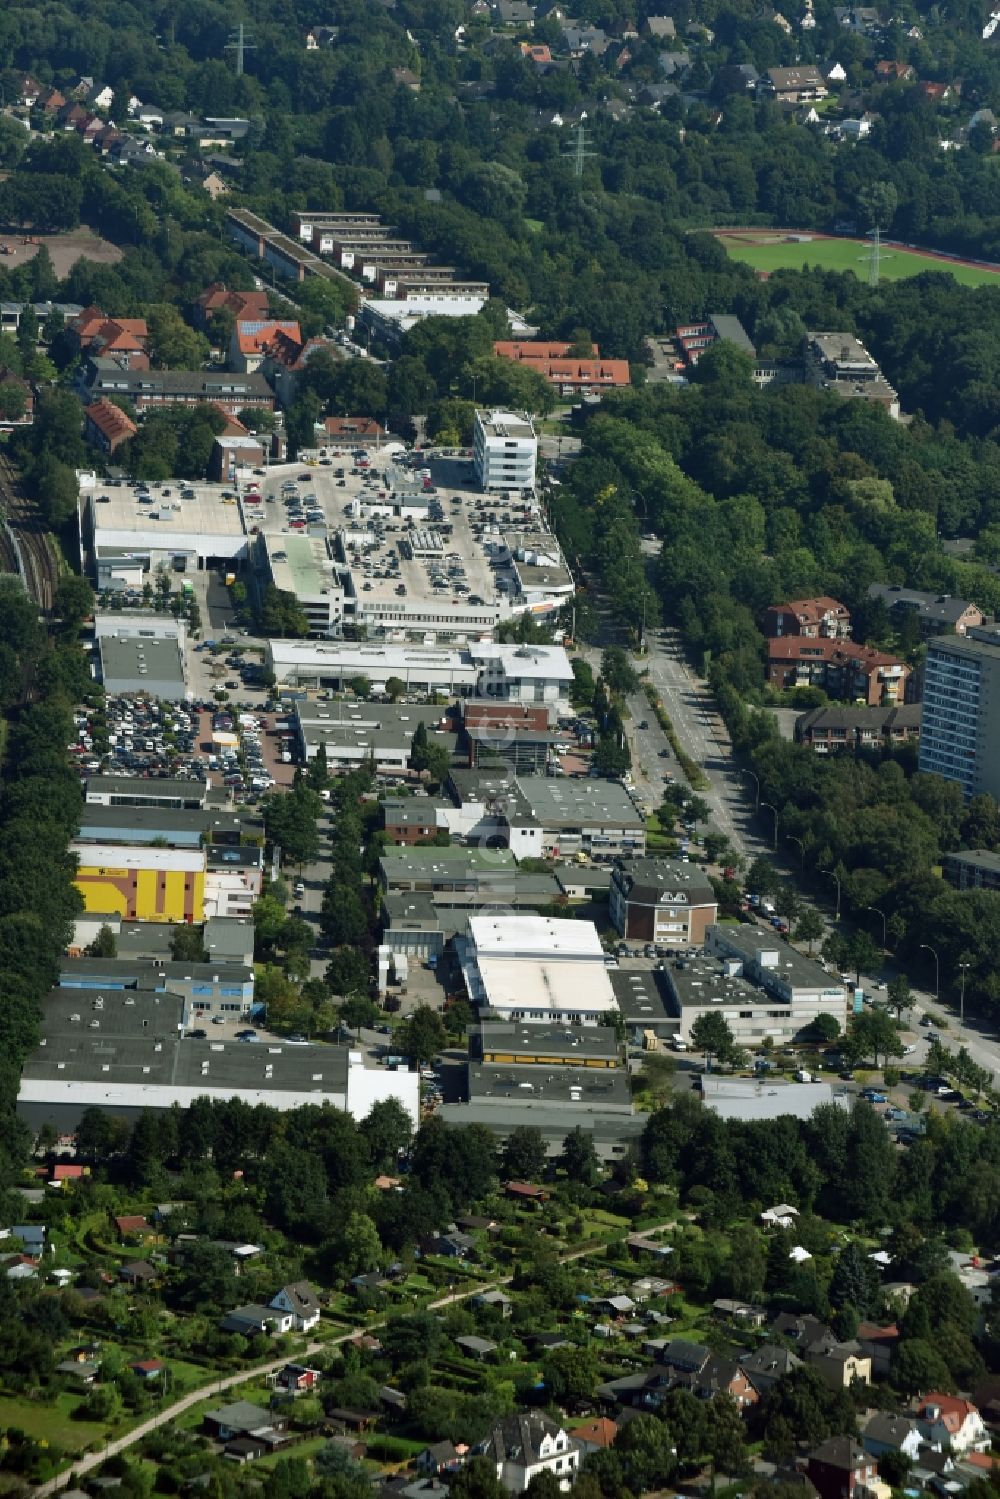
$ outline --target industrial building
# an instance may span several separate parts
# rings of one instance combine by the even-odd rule
[[[442,693],[453,699],[475,696],[496,702],[544,705],[552,716],[567,710],[573,675],[567,652],[562,646],[508,645],[480,642],[461,647],[275,639],[267,642],[267,664],[280,687],[342,690],[359,677],[368,680],[372,696],[384,695],[391,680],[403,683],[408,695],[427,696]]]
[[[83,900],[85,910],[93,912],[116,912],[125,918],[169,922],[201,922],[204,913],[205,856],[201,849],[121,846],[73,841],[69,850],[79,861],[73,880]]]
[[[486,412],[477,410],[474,419],[473,445],[474,463],[477,479],[483,491],[529,491],[534,489],[537,457],[537,440],[531,419],[527,414],[500,410]]]
[[[609,895],[610,915],[616,930],[624,937],[658,945],[679,946],[702,946],[708,928],[717,918],[717,898],[710,881],[697,865],[673,860],[647,858],[620,862],[612,872]]]
[[[716,924],[707,929],[705,955],[729,962],[732,974],[744,977],[767,993],[775,1002],[774,1024],[800,1029],[821,1014],[831,1014],[843,1028],[847,1019],[847,988],[837,977],[829,975],[819,962],[802,954],[782,940],[755,926]],[[778,1008],[792,1011],[789,1016],[778,1016]]]
[[[240,505],[220,487],[207,485],[150,485],[141,490],[124,480],[106,481],[92,474],[80,475],[80,522],[83,545],[94,557],[98,589],[127,586],[141,588],[146,577],[161,567],[173,572],[197,571],[222,564],[237,566],[246,556],[248,539]]]
[[[838,1089],[828,1082],[797,1083],[706,1075],[700,1079],[703,1105],[723,1119],[744,1122],[755,1122],[787,1117],[808,1120],[817,1109],[830,1105],[848,1110],[852,1104],[846,1089]]]
[[[200,923],[208,916],[247,916],[263,889],[264,851],[260,845],[234,846],[228,843],[163,847],[159,841],[127,844],[121,841],[93,842],[81,837],[71,842],[70,849],[79,862],[73,880],[83,899],[87,913],[115,913],[127,920]]]
[[[121,993],[126,996],[140,990],[181,997],[187,1007],[183,1014],[184,1024],[199,1023],[207,1016],[219,1015],[235,1020],[249,1014],[254,1004],[254,971],[252,966],[221,962],[195,963],[170,959],[126,958],[99,958],[84,956],[62,958],[58,974],[59,990],[95,990],[99,993]]]
[[[307,1104],[328,1104],[362,1120],[376,1102],[392,1098],[404,1107],[415,1127],[419,1120],[419,1079],[413,1071],[366,1067],[362,1054],[343,1047],[291,1044],[274,1041],[255,1046],[236,1040],[201,1039],[184,1033],[185,1001],[173,993],[111,992],[105,995],[62,989],[51,995],[43,1010],[43,1041],[24,1064],[17,1112],[36,1129],[47,1122],[61,1132],[74,1127],[87,1108],[96,1107],[132,1120],[145,1111],[189,1107],[197,1098],[233,1099],[286,1111]]]
[[[312,761],[323,747],[330,773],[334,774],[359,768],[363,763],[374,763],[377,774],[397,776],[406,775],[414,734],[421,723],[426,725],[429,737],[453,755],[457,740],[455,727],[439,706],[356,702],[311,703],[307,701],[296,703],[295,722],[300,753],[306,763]]]
[[[184,647],[175,630],[174,636],[145,634],[135,631],[123,631],[119,633],[99,635],[97,642],[101,681],[107,694],[134,696],[141,693],[167,701],[182,702],[188,699]]]
[[[77,843],[134,844],[156,844],[197,849],[205,843],[239,845],[243,837],[257,837],[263,843],[263,825],[260,820],[237,812],[213,809],[167,809],[87,802],[82,810],[80,827],[77,837]]]
[[[668,1007],[678,1018],[677,1036],[689,1046],[692,1042],[692,1027],[705,1015],[722,1014],[737,1045],[758,1047],[767,1039],[774,1043],[784,1044],[801,1037],[819,1014],[832,1014],[842,1026],[846,1018],[844,992],[826,1004],[780,999],[745,978],[740,959],[699,954],[668,961],[664,971]]]
[[[87,805],[160,808],[165,811],[171,809],[203,809],[208,802],[210,789],[208,782],[183,779],[153,779],[141,777],[95,775],[88,778],[84,785],[84,800]]]
[[[484,1012],[516,1022],[557,1023],[563,1025],[596,1025],[602,1016],[616,1007],[600,940],[593,923],[523,914],[498,914],[471,917],[467,938],[457,938],[456,946],[470,999]]]
[[[596,860],[641,856],[645,851],[646,823],[626,789],[617,782],[591,778],[580,780],[535,775],[518,777],[515,784],[528,814],[525,820],[515,808],[509,817],[511,847],[520,860],[525,854],[546,857],[569,857],[583,852]]]
[[[464,847],[452,845],[445,847],[394,847],[383,850],[379,861],[380,881],[384,892],[463,892],[476,893],[497,887],[504,883],[512,888],[517,865],[507,848]]]
[[[613,1028],[605,1026],[583,1028],[517,1023],[505,1020],[482,1019],[470,1037],[470,1052],[486,1065],[511,1066],[564,1067],[605,1070],[618,1068],[621,1061],[620,1049]]]

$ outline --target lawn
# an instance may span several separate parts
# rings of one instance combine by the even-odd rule
[[[53,1402],[12,1396],[0,1396],[0,1429],[18,1428],[36,1440],[43,1440],[63,1449],[71,1456],[78,1454],[95,1442],[105,1443],[109,1430],[105,1423],[73,1420],[71,1413],[86,1397],[86,1391],[74,1391],[58,1394]]]
[[[862,279],[868,278],[868,242],[863,240],[819,238],[804,242],[792,242],[783,237],[766,238],[767,231],[750,231],[744,237],[731,235],[719,236],[729,255],[759,270],[771,272],[781,269],[803,269],[810,267],[826,270],[850,271]],[[938,259],[929,254],[897,249],[888,249],[883,252],[879,275],[886,280],[904,279],[929,271],[947,271],[961,284],[969,286],[1000,285],[1000,272]]]

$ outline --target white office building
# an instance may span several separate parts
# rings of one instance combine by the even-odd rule
[[[477,480],[484,491],[521,491],[534,489],[537,455],[537,440],[531,419],[527,414],[499,410],[490,412],[476,411],[474,423],[474,461]]]

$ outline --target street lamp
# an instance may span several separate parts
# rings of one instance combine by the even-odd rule
[[[837,888],[837,895],[835,920],[839,922],[841,911],[841,881],[840,877],[835,870],[829,869],[823,871],[831,876],[836,882]]]
[[[957,965],[961,971],[960,1012],[960,1025],[964,1025],[964,1009],[965,989],[967,972],[971,965],[969,961],[962,961]]]
[[[804,859],[805,849],[803,840],[798,838],[793,835],[786,835],[787,840],[797,845],[800,850],[800,876],[804,869]]]
[[[772,846],[774,851],[777,851],[778,841],[778,828],[779,816],[778,809],[772,804],[760,801],[759,806],[772,811],[774,820],[773,833],[773,841]]]
[[[886,917],[883,911],[873,905],[868,905],[863,909],[871,911],[879,915],[882,921],[883,943],[882,942],[883,954],[887,951],[886,934]]]
[[[933,955],[935,963],[935,1001],[938,1002],[940,995],[939,970],[939,957],[936,949],[928,944],[920,944],[920,949],[928,951]]]
[[[756,773],[749,770],[744,770],[743,774],[749,776],[754,780],[756,789],[755,808],[755,812],[759,811],[760,803],[760,780]]]

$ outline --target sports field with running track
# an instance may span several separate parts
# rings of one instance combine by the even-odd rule
[[[795,237],[796,231],[750,230],[714,231],[731,256],[766,274],[782,269],[801,269],[808,267],[853,273],[863,280],[868,279],[870,244],[863,240],[817,236],[802,239]],[[882,249],[879,278],[886,280],[904,279],[929,271],[947,271],[961,284],[971,286],[1000,285],[1000,267],[994,269],[927,251],[918,251],[889,244]]]

